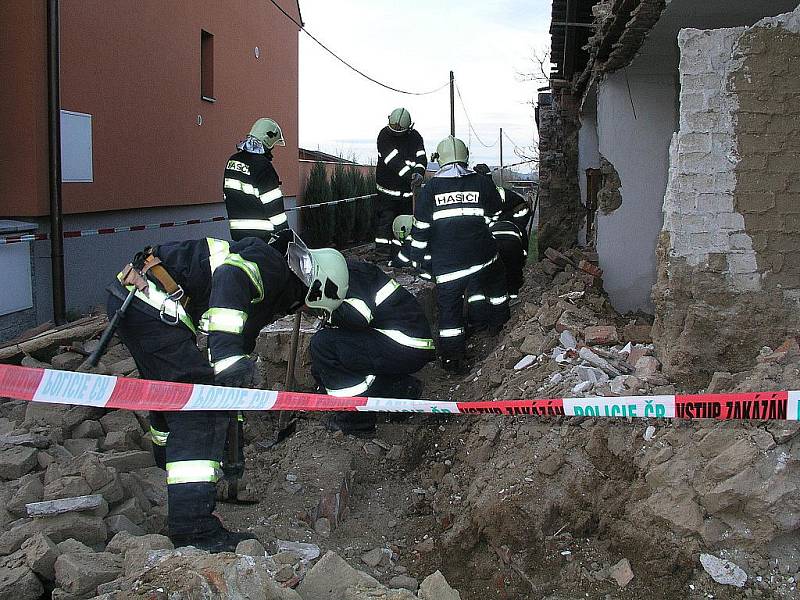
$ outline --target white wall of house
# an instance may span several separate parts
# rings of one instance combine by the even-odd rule
[[[670,0],[659,21],[647,37],[638,55],[628,67],[607,76],[597,86],[596,98],[587,98],[586,103],[592,109],[587,111],[586,126],[593,117],[595,99],[599,153],[613,164],[622,180],[622,206],[608,215],[597,214],[597,247],[604,274],[604,285],[615,308],[620,311],[642,310],[652,313],[651,289],[656,279],[656,244],[663,220],[662,212],[669,166],[669,144],[677,128],[679,80],[677,35],[680,29],[690,27],[705,29],[751,25],[761,18],[793,10],[800,0]],[[580,147],[588,149],[591,145],[591,128],[587,126]],[[581,189],[585,195],[585,173],[580,165]]]
[[[656,280],[655,247],[662,225],[662,208],[669,166],[669,146],[676,122],[675,101],[677,89],[672,77],[639,73],[631,69],[628,73],[618,72],[607,77],[598,88],[597,128],[599,141],[599,153],[615,166],[622,183],[622,206],[608,214],[597,213],[597,248],[604,273],[604,285],[615,308],[621,312],[641,310],[652,313],[651,289]]]

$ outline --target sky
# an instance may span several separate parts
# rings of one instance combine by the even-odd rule
[[[397,88],[412,91],[429,91],[447,83],[452,69],[477,136],[471,133],[462,107],[456,95],[456,133],[470,148],[470,165],[481,161],[494,166],[500,163],[498,137],[501,126],[506,134],[503,151],[505,165],[520,161],[509,138],[522,147],[533,145],[535,131],[532,102],[541,83],[521,80],[519,74],[534,71],[533,54],[547,50],[551,0],[473,0],[426,2],[419,0],[299,0],[306,29],[344,59],[372,77]],[[386,90],[352,72],[301,32],[300,37],[300,146],[354,158],[364,163],[374,163],[377,157],[375,140],[392,109],[402,106],[409,110],[430,156],[439,141],[450,133],[449,91],[447,87],[431,95],[409,96]]]

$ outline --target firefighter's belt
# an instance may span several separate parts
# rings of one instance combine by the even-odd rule
[[[160,259],[152,254],[148,254],[145,260],[144,266],[142,270],[142,275],[146,275],[149,272],[161,286],[168,296],[176,298],[185,309],[188,304],[190,299],[163,266]]]

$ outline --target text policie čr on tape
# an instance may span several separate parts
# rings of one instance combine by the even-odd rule
[[[177,383],[6,365],[0,364],[0,397],[27,401],[137,410],[191,411],[196,410],[408,412],[435,414],[490,414],[512,416],[579,416],[609,418],[705,419],[763,421],[797,420],[800,413],[800,391],[787,391],[719,394],[600,397],[462,402],[361,397],[338,397],[316,394]]]

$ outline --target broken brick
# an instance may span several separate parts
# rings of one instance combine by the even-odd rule
[[[595,265],[585,260],[581,260],[578,266],[580,270],[593,276],[597,278],[602,277],[603,273],[602,269]]]
[[[619,339],[617,331],[614,326],[601,325],[599,326],[592,326],[584,328],[584,338],[587,345],[612,345],[618,343]]]

